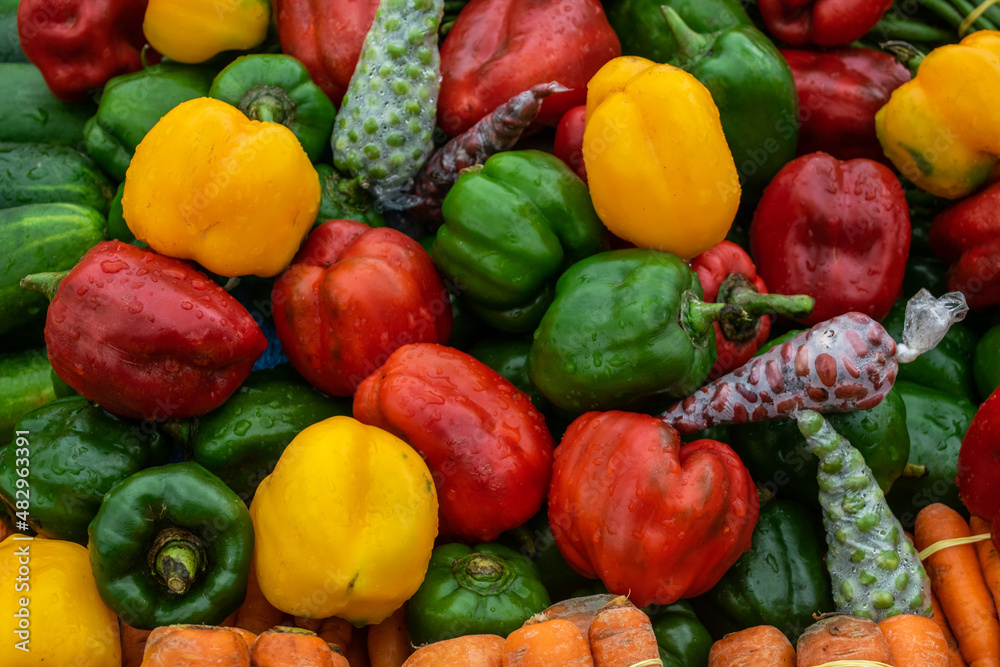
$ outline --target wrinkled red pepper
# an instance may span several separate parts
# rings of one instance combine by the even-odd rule
[[[752,285],[758,293],[768,294],[766,284],[759,276],[751,258],[741,247],[731,241],[723,241],[691,260],[690,266],[698,274],[706,302],[716,302],[721,286],[727,289],[737,283]],[[753,326],[749,330],[725,332],[719,322],[714,322],[717,351],[717,359],[710,372],[709,379],[715,379],[741,366],[751,359],[758,349],[768,338],[771,328],[771,320],[768,315],[756,319]]]
[[[875,25],[892,5],[892,0],[759,0],[758,6],[768,31],[778,39],[791,45],[813,44],[830,47],[846,45],[860,38]]]
[[[283,53],[293,56],[305,65],[312,79],[339,109],[360,55],[364,39],[374,20],[379,0],[332,1],[328,0],[275,0],[277,30]]]
[[[427,252],[416,241],[392,228],[371,228],[364,223],[347,220],[331,220],[312,230],[289,267],[276,279],[271,294],[277,336],[293,367],[313,386],[330,395],[348,396],[399,347],[414,342],[447,342],[453,322],[449,297]]]
[[[539,510],[548,490],[552,467],[553,440],[542,416],[532,405],[529,398],[496,372],[470,355],[452,348],[432,344],[411,344],[398,349],[382,366],[359,386],[354,398],[353,413],[357,420],[385,429],[406,440],[426,460],[438,491],[441,535],[471,542],[491,541],[505,531],[521,525]]]
[[[977,309],[1000,305],[1000,181],[980,192],[953,205],[938,215],[934,220],[929,231],[931,245],[938,256],[952,264],[948,274],[948,290],[960,291],[964,294],[970,307]]]
[[[620,43],[598,0],[472,0],[461,12],[440,48],[442,81],[438,105],[438,124],[450,137],[461,133],[512,96],[537,84],[556,81],[570,90],[547,97],[535,122],[542,125],[555,125],[569,108],[586,103],[586,84],[599,68],[621,53]]]
[[[581,574],[599,577],[613,594],[627,594],[636,605],[666,604],[702,593],[711,588],[748,547],[759,512],[758,494],[748,471],[730,446],[714,440],[699,440],[683,446],[676,431],[659,419],[643,414],[613,411],[584,413],[571,424],[556,449],[548,513],[557,546],[570,565]]]
[[[26,56],[41,72],[52,93],[65,102],[83,101],[88,92],[98,89],[115,76],[139,70],[142,66],[140,55],[145,42],[142,25],[148,0],[21,0],[17,14],[18,37]]]
[[[48,308],[44,336],[52,368],[72,388],[110,412],[124,417],[157,420],[203,415],[221,405],[242,384],[268,343],[263,333],[247,310],[209,277],[186,262],[118,241],[104,241],[93,247],[59,283]]]
[[[815,298],[815,306],[810,316],[798,321],[814,324],[851,311],[863,312],[876,320],[884,319],[900,292],[911,238],[908,206],[901,184],[893,172],[883,164],[865,159],[841,161],[825,153],[817,152],[797,158],[782,168],[765,190],[755,212],[750,229],[751,253],[756,262],[758,273],[772,292],[787,294],[806,294]]]
[[[871,49],[849,47],[830,51],[780,50],[793,73],[798,93],[800,122],[797,154],[802,155],[822,150],[841,160],[868,158],[889,164],[875,133],[875,113],[885,105],[894,89],[911,79],[910,71],[889,54]]]
[[[585,121],[586,105],[581,105],[569,109],[562,117],[557,125],[552,152],[564,162],[586,183],[587,181],[586,169],[583,159],[582,149]]]
[[[962,441],[958,459],[956,482],[962,502],[972,515],[988,518],[1000,516],[1000,439],[996,438],[1000,430],[1000,389],[996,389],[979,407]],[[994,531],[994,542],[1000,542],[1000,531]]]

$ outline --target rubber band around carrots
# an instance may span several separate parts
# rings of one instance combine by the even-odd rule
[[[992,533],[984,533],[973,535],[966,537],[943,540],[933,543],[918,553],[919,560],[925,560],[930,556],[939,551],[948,547],[969,544],[987,540],[992,538]]]

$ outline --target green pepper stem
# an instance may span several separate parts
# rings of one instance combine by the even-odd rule
[[[64,277],[69,274],[69,270],[60,272],[45,272],[28,275],[21,279],[20,283],[20,287],[25,290],[38,292],[44,295],[51,301],[54,297],[59,284]]]
[[[260,84],[250,89],[240,102],[239,108],[249,119],[264,122],[272,122],[287,125],[291,123],[295,117],[296,106],[294,102],[282,88]]]
[[[925,54],[907,41],[897,40],[891,40],[878,45],[885,51],[893,55],[897,61],[909,69],[912,76],[915,76],[922,60],[925,58]]]
[[[508,588],[515,576],[513,568],[502,558],[492,554],[480,552],[475,552],[453,561],[452,570],[455,577],[460,586],[483,595],[492,595],[503,591]]]
[[[189,591],[206,567],[206,553],[201,541],[190,532],[168,527],[159,533],[150,552],[151,565],[153,569],[172,594],[184,595]]]
[[[901,476],[908,478],[919,478],[925,476],[927,473],[926,466],[923,464],[907,463],[904,468]]]
[[[671,6],[663,5],[660,9],[669,26],[678,45],[678,51],[677,58],[679,67],[683,68],[709,50],[711,44],[711,40],[690,28],[679,14]]]

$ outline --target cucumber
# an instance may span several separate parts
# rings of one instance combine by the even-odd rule
[[[0,312],[4,315],[0,322],[0,335],[30,321],[43,313],[47,307],[47,300],[43,295],[19,288],[22,277],[33,273],[68,270],[76,264],[85,252],[104,238],[106,221],[103,215],[93,208],[68,203],[40,203],[0,210],[0,257],[4,258],[0,265]]]
[[[4,446],[13,440],[13,428],[22,416],[55,399],[56,395],[52,379],[52,370],[44,348],[36,348],[13,353],[0,354],[0,446]]]
[[[24,54],[19,41],[17,26],[17,13],[20,0],[0,0],[0,63],[12,62],[25,63],[29,61]]]
[[[0,172],[6,175],[0,183],[0,208],[9,208],[28,204],[62,202],[89,206],[106,214],[114,189],[112,183],[90,158],[71,147],[52,144],[18,143],[0,143]]]
[[[52,94],[37,67],[29,63],[0,63],[0,88],[3,92],[0,98],[0,141],[42,143],[53,143],[62,145],[79,146],[83,139],[83,128],[88,119],[96,113],[96,105],[89,103],[64,103]]]

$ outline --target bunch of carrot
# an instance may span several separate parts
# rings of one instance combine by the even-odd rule
[[[608,595],[597,595],[564,601],[534,616],[505,639],[494,635],[473,635],[437,642],[420,648],[404,663],[404,667],[439,667],[443,665],[473,665],[480,667],[645,667],[662,664],[649,617],[624,597]]]

